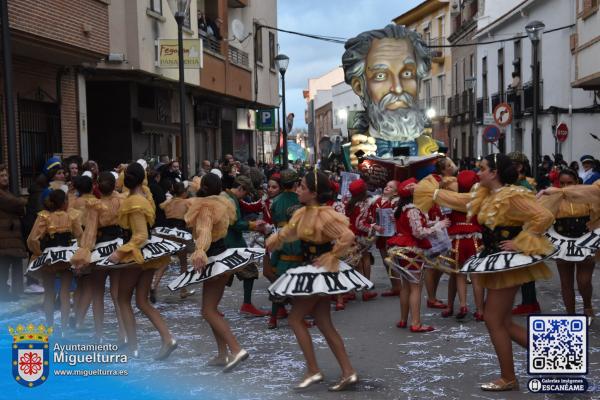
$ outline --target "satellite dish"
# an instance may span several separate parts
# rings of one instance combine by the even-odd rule
[[[231,24],[232,31],[235,39],[239,40],[240,42],[245,39],[245,28],[243,23],[238,19],[233,19],[232,23]]]

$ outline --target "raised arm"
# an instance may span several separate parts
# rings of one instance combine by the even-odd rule
[[[549,254],[553,251],[553,247],[544,234],[554,221],[554,217],[551,212],[538,203],[532,196],[518,195],[510,198],[510,204],[506,211],[507,218],[514,220],[520,221],[524,223],[522,232],[512,240],[513,245],[517,251],[521,252],[528,255],[545,255]]]

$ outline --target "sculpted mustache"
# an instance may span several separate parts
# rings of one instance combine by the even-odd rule
[[[393,93],[389,93],[384,96],[379,103],[379,107],[383,108],[392,103],[401,101],[405,103],[408,107],[412,107],[415,102],[413,96],[412,96],[406,92],[404,92],[399,95]]]

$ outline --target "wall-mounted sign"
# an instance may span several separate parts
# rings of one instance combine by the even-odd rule
[[[161,68],[179,68],[178,43],[177,39],[157,39],[158,53],[158,66]],[[190,69],[199,69],[203,67],[203,58],[202,41],[199,39],[183,39],[184,63],[184,67]]]
[[[275,109],[262,109],[257,111],[257,119],[256,126],[258,130],[263,131],[275,131]]]
[[[256,130],[256,113],[254,110],[242,108],[236,109],[237,115],[237,123],[236,128],[239,130]]]

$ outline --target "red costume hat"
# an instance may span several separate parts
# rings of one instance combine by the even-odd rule
[[[350,193],[354,196],[361,194],[367,191],[367,186],[364,180],[360,179],[358,179],[349,184],[349,189]]]
[[[281,175],[278,173],[273,173],[269,178],[269,180],[271,180],[275,181],[279,183],[281,179]]]
[[[479,182],[479,178],[475,172],[471,170],[463,170],[458,173],[457,178],[458,188],[459,192],[464,193],[469,192],[474,185]]]
[[[408,197],[412,196],[412,193],[408,190],[404,188],[410,184],[416,184],[417,180],[413,177],[399,183],[398,186],[398,195],[401,197]]]

